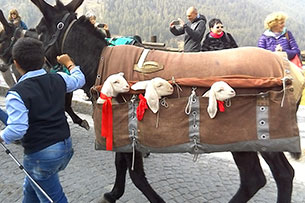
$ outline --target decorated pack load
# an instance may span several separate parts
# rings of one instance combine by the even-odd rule
[[[96,149],[131,152],[135,149],[144,152],[174,153],[179,152],[199,153],[225,151],[281,151],[300,152],[300,140],[296,117],[297,102],[300,98],[304,85],[304,77],[300,69],[288,61],[285,57],[260,48],[248,47],[212,52],[192,53],[178,53],[144,49],[139,47],[122,45],[103,49],[95,86],[91,90],[93,97],[103,101],[95,102],[93,115],[96,140]],[[108,77],[117,75],[110,85],[105,82]]]
[[[141,38],[138,36],[126,36],[124,37],[118,37],[106,38],[107,41],[109,45],[108,46],[126,45],[132,45],[141,44]]]

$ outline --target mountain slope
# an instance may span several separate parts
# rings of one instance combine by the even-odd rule
[[[305,26],[301,23],[305,21],[305,0],[271,0],[267,1],[263,0],[196,0],[170,0],[166,1],[162,0],[85,0],[78,12],[79,16],[89,10],[93,10],[97,14],[98,22],[105,23],[109,25],[112,34],[125,36],[132,35],[140,35],[144,41],[149,41],[151,36],[156,35],[159,42],[164,42],[168,46],[177,47],[178,41],[183,41],[183,36],[176,37],[169,32],[169,22],[179,17],[186,21],[186,11],[188,7],[193,6],[197,7],[199,12],[207,17],[208,20],[214,17],[220,18],[223,22],[226,31],[230,32],[237,42],[239,46],[256,46],[258,39],[264,30],[263,21],[268,14],[274,11],[283,11],[287,13],[289,17],[287,20],[287,27],[294,35],[301,49],[305,50],[305,39],[304,41]],[[19,0],[1,0],[1,8],[7,15],[10,8],[17,8],[23,19],[29,27],[34,27],[39,21],[41,15],[37,8],[29,1]],[[54,4],[56,0],[47,0],[50,4]],[[71,0],[63,0],[66,5]]]

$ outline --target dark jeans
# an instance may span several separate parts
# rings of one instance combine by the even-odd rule
[[[24,167],[34,180],[35,180],[54,202],[59,203],[67,203],[67,199],[64,193],[58,177],[58,172],[65,169],[71,158],[72,158],[73,152],[71,137],[70,137],[65,140],[57,143],[39,151],[28,155],[24,155]],[[23,188],[24,197],[23,199],[23,203],[50,203],[47,199],[36,186],[32,183],[28,177],[25,177]]]

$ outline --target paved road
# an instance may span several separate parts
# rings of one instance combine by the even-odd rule
[[[148,179],[152,186],[164,199],[167,203],[196,203],[200,202],[217,203],[221,203],[228,202],[238,188],[239,182],[239,178],[238,171],[233,161],[230,153],[214,153],[201,155],[195,164],[192,160],[193,156],[189,154],[151,154],[148,158],[144,159],[145,168]],[[94,151],[94,139],[92,125],[92,120],[89,115],[79,114],[90,122],[91,129],[87,131],[73,124],[69,118],[75,152],[74,156],[71,161],[66,170],[60,173],[60,177],[66,194],[71,203],[92,203],[97,201],[102,195],[102,194],[111,190],[115,178],[114,165],[114,152]],[[22,200],[22,186],[24,174],[4,151],[0,147],[0,203],[20,203]],[[296,175],[294,183],[293,198],[293,203],[301,203],[305,202],[305,160],[298,161],[290,161],[295,169]],[[276,202],[276,198],[277,192],[275,183],[266,164],[262,161],[263,168],[267,178],[267,185],[257,193],[250,203],[267,203]],[[118,203],[144,203],[148,201],[132,183],[128,175],[125,193]],[[21,162],[22,158],[22,147],[14,145],[9,145],[10,150]],[[303,135],[305,136],[305,118],[300,115],[305,115],[305,107],[301,107],[299,114],[300,126]],[[0,107],[4,107],[4,98],[0,96]]]

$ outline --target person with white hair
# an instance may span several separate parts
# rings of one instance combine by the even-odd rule
[[[291,31],[288,30],[286,26],[286,22],[287,16],[285,13],[281,12],[273,12],[267,16],[264,22],[264,25],[266,29],[259,39],[258,42],[258,47],[272,51],[284,52],[287,54],[287,58],[293,62],[300,67],[302,66],[300,59],[300,50],[296,41]]]
[[[97,23],[96,20],[96,16],[94,12],[90,10],[91,11],[86,12],[85,16],[87,17],[92,24],[105,34],[107,38],[110,38],[111,36],[108,25],[103,23]]]

